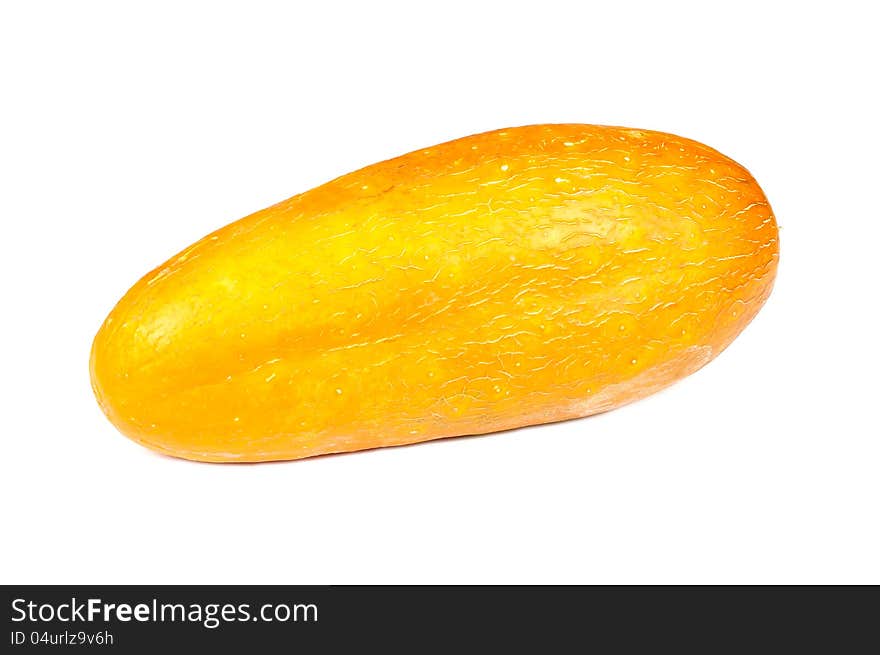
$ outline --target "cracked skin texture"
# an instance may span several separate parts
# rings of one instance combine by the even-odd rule
[[[758,184],[743,167],[705,145],[670,134],[614,127],[568,124],[510,128],[462,138],[363,168],[237,221],[205,237],[141,279],[112,310],[94,340],[90,364],[93,389],[105,414],[127,437],[163,453],[194,460],[228,462],[282,460],[488,432],[591,415],[636,400],[689,375],[720,353],[752,319],[770,293],[778,261],[778,230],[770,207]]]

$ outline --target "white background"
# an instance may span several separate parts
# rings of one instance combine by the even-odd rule
[[[2,296],[2,496],[0,580],[5,583],[839,583],[880,582],[880,446],[877,427],[878,129],[876,24],[864,3],[496,3],[236,3],[4,2],[0,14],[0,232]],[[539,122],[584,122],[658,129],[701,140],[745,164],[764,187],[781,225],[781,261],[776,289],[759,317],[717,361],[671,389],[642,402],[590,419],[497,435],[281,464],[221,466],[190,463],[155,455],[119,435],[100,412],[89,387],[88,356],[91,339],[113,304],[137,278],[191,242],[230,221],[361,166],[427,145],[489,129]]]

